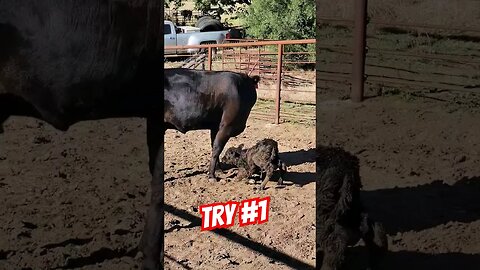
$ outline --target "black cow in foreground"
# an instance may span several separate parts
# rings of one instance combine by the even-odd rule
[[[152,195],[141,243],[144,258],[143,269],[163,269],[163,194],[163,132],[162,128],[163,98],[163,40],[162,35],[163,1],[153,0],[90,0],[76,1],[54,0],[0,0],[0,132],[3,132],[2,124],[11,115],[35,117],[50,124],[59,130],[65,131],[74,124],[80,121],[122,117],[141,117],[147,119],[147,141],[149,146]]]
[[[61,131],[66,131],[73,125],[81,121],[123,117],[139,117],[147,119],[147,142],[149,150],[149,167],[152,174],[151,199],[140,247],[144,255],[143,269],[163,269],[164,194],[163,177],[163,137],[166,129],[173,128],[183,132],[199,129],[211,129],[213,151],[209,174],[213,178],[219,154],[230,137],[240,134],[244,129],[250,111],[256,101],[255,86],[259,78],[230,72],[210,72],[170,69],[163,74],[162,1],[152,0],[93,0],[75,1],[53,0],[36,1],[18,0],[0,0],[0,134],[3,130],[2,124],[10,116],[30,116],[44,121]],[[162,112],[164,116],[164,128],[161,121]]]
[[[219,156],[230,138],[237,136],[245,130],[247,120],[257,98],[256,87],[259,80],[258,76],[249,77],[248,75],[225,71],[207,71],[184,69],[165,69],[165,94],[164,115],[165,129],[174,129],[183,133],[194,130],[210,129],[212,152],[208,175],[211,181],[216,181],[215,170],[219,162]]]

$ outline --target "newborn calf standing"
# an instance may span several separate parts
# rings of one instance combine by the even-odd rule
[[[347,246],[356,244],[362,238],[368,250],[370,267],[375,267],[379,256],[387,250],[387,240],[386,235],[381,224],[373,221],[369,218],[363,207],[360,197],[361,182],[359,172],[359,162],[357,157],[337,147],[318,147],[316,160],[317,172],[320,178],[317,184],[317,242],[324,253],[322,270],[339,270],[344,265],[345,253]]]
[[[269,180],[270,180],[276,168],[280,170],[280,176],[278,181],[278,185],[281,186],[283,182],[282,178],[286,168],[285,164],[280,160],[277,142],[271,139],[263,139],[249,149],[243,149],[243,143],[237,147],[230,147],[225,153],[224,157],[222,158],[222,162],[226,164],[235,166],[239,168],[237,179],[241,179],[250,177],[255,173],[259,171],[262,175],[265,171],[265,178],[258,189],[262,191]]]

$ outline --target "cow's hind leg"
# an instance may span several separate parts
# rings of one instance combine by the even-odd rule
[[[223,150],[230,137],[230,133],[228,128],[223,128],[218,131],[218,132],[215,137],[212,149],[212,153],[209,171],[209,180],[215,182],[216,180],[215,173],[215,169],[218,163],[220,154]]]
[[[144,230],[140,244],[140,247],[144,255],[143,270],[156,270],[163,269],[164,247],[164,184],[163,180],[164,168],[163,169],[164,153],[163,149],[164,143],[164,130],[161,126],[161,119],[147,119],[147,140],[149,151],[149,167],[152,175],[151,190],[151,199],[148,211]]]

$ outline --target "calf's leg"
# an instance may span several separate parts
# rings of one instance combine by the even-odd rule
[[[379,264],[382,260],[386,253],[388,249],[388,242],[385,230],[382,224],[374,221],[370,220],[367,215],[363,214],[362,217],[362,224],[360,230],[361,237],[364,241],[367,248],[368,255],[369,269],[380,269]]]
[[[236,175],[236,180],[238,181],[245,180],[243,179],[248,178],[248,171],[244,168],[240,167],[238,170],[237,177]]]
[[[149,166],[152,176],[150,205],[148,211],[144,230],[140,244],[140,247],[144,255],[143,270],[157,270],[164,269],[163,265],[164,251],[164,170],[164,135],[165,131],[161,126],[161,119],[149,119],[147,121],[147,140],[149,151]]]
[[[266,174],[265,178],[261,184],[258,190],[260,190],[259,191],[264,189],[266,185],[273,175],[274,171],[274,169],[273,165],[270,164],[269,163],[265,169]]]
[[[285,175],[286,171],[286,167],[284,163],[281,161],[280,160],[278,168],[279,170],[279,178],[277,184],[277,186],[283,186],[283,179]]]

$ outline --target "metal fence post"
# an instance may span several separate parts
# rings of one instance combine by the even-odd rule
[[[352,71],[352,77],[351,100],[355,102],[360,102],[363,100],[365,75],[366,33],[367,5],[367,0],[354,0],[354,13],[355,11],[354,19],[355,23],[354,28],[354,46],[353,50]]]
[[[208,70],[210,70],[211,72],[212,68],[212,48],[210,45],[208,48]]]
[[[282,69],[283,61],[282,63],[283,53],[283,44],[278,44],[277,63],[277,80],[276,103],[276,105],[275,124],[279,124],[280,122],[280,104],[281,92],[281,88],[282,80],[281,82],[282,76]]]

